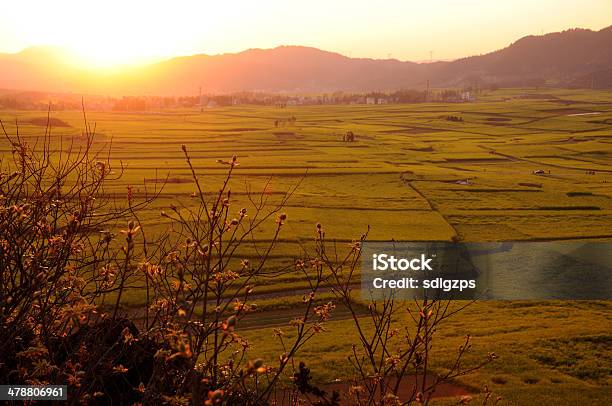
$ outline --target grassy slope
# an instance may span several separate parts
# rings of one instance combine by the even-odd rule
[[[290,218],[272,266],[286,264],[299,251],[294,241],[309,239],[318,220],[336,238],[347,241],[359,236],[370,225],[370,239],[449,239],[456,234],[469,241],[519,240],[567,238],[612,238],[612,93],[545,89],[538,98],[521,98],[537,91],[512,89],[488,93],[478,103],[369,106],[238,107],[210,109],[202,113],[184,110],[160,113],[89,113],[89,120],[97,122],[98,148],[113,140],[113,158],[124,162],[127,172],[107,192],[124,197],[127,185],[134,185],[137,194],[144,192],[143,179],[150,187],[156,180],[171,177],[160,199],[142,215],[150,233],[165,226],[158,213],[174,202],[189,204],[190,185],[179,145],[187,144],[210,192],[225,170],[214,161],[236,153],[242,163],[233,186],[236,210],[248,203],[243,192],[245,181],[260,189],[271,176],[268,194],[273,200],[308,173],[286,210]],[[556,393],[563,394],[554,404],[581,404],[580,400],[609,393],[610,372],[600,365],[611,356],[599,344],[610,344],[609,303],[480,303],[449,324],[440,339],[440,365],[452,355],[443,348],[455,348],[461,336],[468,332],[476,336],[475,352],[496,351],[502,358],[484,373],[465,378],[464,383],[478,388],[486,383],[516,404],[551,403]],[[322,380],[346,375],[346,345],[340,340],[351,327],[347,320],[332,323],[320,346],[303,354],[313,365],[314,371]],[[75,138],[78,146],[83,115],[77,112],[58,112],[53,114],[73,127],[52,129],[56,140]],[[25,124],[28,119],[44,116],[42,112],[1,112],[0,117],[6,122],[21,121],[20,132],[25,138],[39,135],[42,127]],[[286,290],[304,285],[297,273],[264,283],[260,291]],[[246,333],[255,341],[255,351],[271,357],[273,348],[268,329]],[[274,128],[273,120],[295,115],[296,125]],[[357,143],[342,143],[342,134],[349,129],[357,133]],[[553,347],[577,349],[569,359]],[[126,300],[138,304],[143,296],[136,291]],[[461,115],[463,123],[446,121],[446,115]],[[0,156],[7,157],[11,149],[2,141]],[[587,111],[601,114],[584,116],[568,115]],[[545,169],[545,176],[532,175],[534,169]],[[470,185],[458,185],[455,181],[470,178]],[[269,238],[271,230],[263,229],[260,239]],[[604,371],[605,377],[592,377],[599,371]],[[585,170],[596,170],[596,175],[586,175]],[[564,346],[553,340],[570,340]]]
[[[556,405],[603,404],[602,400],[612,395],[610,369],[612,358],[612,336],[610,332],[612,303],[608,302],[551,302],[483,302],[475,304],[441,326],[434,345],[433,356],[434,369],[441,371],[452,362],[456,350],[466,334],[472,335],[473,349],[466,359],[465,365],[476,363],[487,352],[495,352],[500,358],[477,372],[461,379],[457,382],[478,391],[486,385],[497,395],[506,399],[501,404],[525,405],[530,404]],[[328,323],[328,332],[316,336],[310,346],[302,351],[298,358],[308,363],[320,383],[352,376],[346,358],[353,343],[357,344],[351,322],[346,320]],[[252,351],[273,363],[282,351],[270,328],[245,332],[253,344]],[[290,327],[284,329],[291,336]]]

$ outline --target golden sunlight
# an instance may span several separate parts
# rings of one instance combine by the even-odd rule
[[[178,55],[185,55],[200,52],[207,42],[212,29],[218,28],[216,18],[225,18],[218,2],[190,2],[183,12],[177,12],[177,7],[138,1],[126,2],[111,0],[98,4],[97,8],[89,5],[64,0],[51,4],[39,3],[27,4],[28,0],[11,6],[9,13],[15,14],[16,18],[11,19],[6,16],[6,21],[0,21],[0,45],[17,51],[33,45],[54,45],[64,48],[74,56],[74,62],[86,68],[107,68],[144,63]],[[21,25],[13,25],[20,20],[17,16],[29,15],[29,23],[26,28]],[[28,11],[34,8],[38,11],[34,15]]]
[[[498,2],[475,0],[463,2],[444,0],[427,2],[402,0],[390,0],[379,4],[363,1],[340,1],[312,0],[308,2],[290,2],[275,0],[225,2],[206,0],[177,0],[173,2],[129,1],[112,0],[87,2],[70,0],[47,2],[24,0],[4,5],[0,18],[0,52],[18,52],[30,46],[52,45],[64,48],[79,56],[78,62],[85,67],[106,68],[148,62],[176,56],[200,53],[215,54],[241,51],[250,48],[271,48],[281,45],[304,45],[341,53],[351,57],[396,58],[402,60],[450,59],[483,53],[500,48],[525,35],[537,33],[558,31],[574,26],[599,30],[608,24],[612,6],[609,0],[592,0],[588,6],[576,7],[570,3],[555,0]],[[484,31],[496,34],[483,36]]]

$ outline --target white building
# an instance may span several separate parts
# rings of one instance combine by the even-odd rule
[[[474,102],[476,99],[473,93],[469,91],[465,91],[461,93],[460,97],[461,101],[466,102]]]

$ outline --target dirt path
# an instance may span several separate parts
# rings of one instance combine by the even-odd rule
[[[546,166],[577,171],[583,172],[587,171],[591,171],[607,173],[612,173],[612,170],[605,169],[585,168],[581,168],[563,165],[554,164],[550,163],[544,163],[537,161],[524,158],[517,157],[509,154],[498,152],[493,148],[481,145],[478,145],[478,147],[491,153],[492,154],[500,156],[516,161],[524,162],[541,166]]]
[[[268,309],[248,314],[240,322],[240,330],[249,330],[272,327],[288,326],[290,321],[296,318],[303,316],[303,307],[298,305],[290,308]],[[249,296],[249,303],[255,303],[259,300],[289,297],[302,296],[310,293],[311,289],[291,289],[281,291],[256,294]],[[137,325],[144,323],[145,316],[144,311],[144,306],[140,307],[131,307],[122,309],[122,311],[128,314],[130,319],[135,320]],[[352,317],[350,311],[344,306],[338,305],[332,315],[331,321],[345,320]],[[367,315],[366,309],[356,306],[356,311],[359,316]],[[320,288],[318,294],[330,292],[331,288]],[[351,285],[352,289],[360,290],[360,283]],[[210,305],[214,305],[214,301],[210,301]],[[224,305],[228,299],[224,299]]]
[[[474,393],[474,391],[463,386],[450,382],[444,382],[437,385],[435,391],[431,394],[431,398],[444,398],[465,396]],[[419,392],[423,379],[421,376],[417,377],[410,375],[403,378],[397,394],[401,401],[405,401],[413,397],[414,394]],[[330,396],[335,390],[340,394],[340,404],[348,406],[353,404],[348,397],[348,393],[353,384],[349,382],[338,382],[319,386],[323,390]],[[427,376],[427,385],[431,385],[437,377],[431,376]],[[289,406],[291,404],[285,399],[278,399],[280,405],[285,405]],[[317,401],[311,397],[310,401]],[[390,381],[393,384],[395,380]],[[304,404],[310,404],[308,401]]]
[[[460,239],[460,235],[458,231],[442,212],[413,184],[413,181],[402,179],[403,182],[422,198],[426,201],[431,211],[437,212],[453,231],[455,236]]]

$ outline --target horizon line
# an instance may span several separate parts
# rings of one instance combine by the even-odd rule
[[[612,28],[611,24],[598,30],[594,30],[589,28],[576,27],[572,27],[559,31],[555,31],[539,34],[531,34],[525,35],[504,46],[484,53],[467,55],[455,58],[447,58],[423,59],[415,60],[392,58],[393,57],[384,58],[368,56],[357,56],[347,55],[339,51],[330,50],[308,45],[292,44],[282,44],[266,48],[258,47],[251,47],[238,51],[207,54],[203,52],[188,54],[181,54],[155,57],[151,57],[148,61],[136,62],[121,64],[114,67],[85,67],[84,70],[113,70],[117,68],[134,67],[142,67],[170,61],[176,59],[202,56],[203,57],[215,57],[222,56],[237,55],[253,51],[270,51],[282,48],[300,48],[311,49],[341,56],[350,59],[365,59],[381,61],[396,61],[402,63],[406,63],[425,64],[443,62],[451,62],[463,59],[489,54],[507,48],[522,39],[530,37],[544,37],[548,35],[562,33],[567,31],[578,30],[597,32]],[[54,49],[72,56],[78,58],[78,53],[65,46],[54,44],[33,44],[15,52],[9,52],[1,51],[0,55],[11,56],[17,56],[30,50],[39,49]]]

